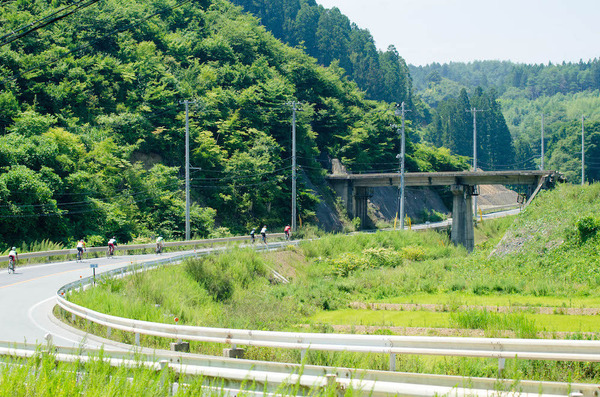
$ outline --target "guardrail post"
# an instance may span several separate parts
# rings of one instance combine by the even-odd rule
[[[337,390],[337,375],[335,374],[326,374],[326,388],[331,390],[333,388]]]
[[[396,354],[394,353],[390,353],[389,370],[391,371],[395,371],[396,369]]]
[[[107,333],[107,338],[110,338],[111,336],[111,331],[112,331],[111,327],[107,327],[107,331],[106,335]]]
[[[167,360],[161,360],[160,362],[161,374],[160,381],[160,385],[161,389],[165,387],[165,381],[168,375],[168,367],[169,361]],[[172,389],[171,391],[170,383],[168,386],[167,395],[171,395],[172,393]]]
[[[306,349],[302,349],[301,352],[301,363],[305,364],[306,352],[307,352]]]
[[[140,334],[136,332],[135,335],[135,344],[138,346],[140,346]]]
[[[498,361],[498,377],[501,378],[503,377],[503,371],[505,367],[505,358],[499,358]]]

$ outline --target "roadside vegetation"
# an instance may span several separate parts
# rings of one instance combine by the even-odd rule
[[[76,395],[101,397],[108,396],[220,396],[227,395],[223,381],[202,376],[182,377],[167,368],[160,370],[146,366],[141,360],[116,366],[110,364],[105,356],[94,357],[87,361],[67,362],[58,361],[54,355],[38,352],[35,356],[29,359],[7,357],[0,360],[0,389],[3,396],[71,397]],[[276,395],[298,395],[302,393],[312,396],[338,396],[335,386],[307,388],[297,383],[290,383],[279,386],[275,392]],[[250,396],[263,391],[265,386],[248,381],[241,388],[238,396]],[[344,395],[352,396],[356,391],[351,388],[345,391]],[[180,388],[178,382],[184,383]]]
[[[355,332],[385,334],[455,335],[496,337],[597,339],[600,283],[600,217],[600,184],[588,186],[559,185],[554,191],[543,192],[520,216],[484,222],[476,230],[477,247],[472,254],[452,244],[447,233],[395,231],[350,235],[331,235],[277,252],[264,255],[249,249],[240,249],[224,254],[185,261],[181,266],[170,266],[120,279],[103,280],[98,287],[68,297],[74,302],[98,311],[119,316],[166,323],[179,319],[179,324],[215,327],[312,332]],[[512,360],[506,375],[516,378],[585,381],[600,381],[600,365],[584,363],[545,363]],[[417,357],[398,357],[397,369],[404,371],[458,374],[472,376],[496,376],[497,364],[494,360]],[[309,364],[386,369],[388,356],[308,352]],[[300,353],[266,349],[247,348],[247,358],[300,362]],[[192,343],[192,350],[210,354],[220,354],[221,345]],[[165,348],[170,341],[142,337],[142,343]],[[133,336],[114,332],[111,337],[133,344]],[[103,335],[103,328],[81,322],[78,326]],[[274,269],[290,281],[287,285],[271,277]]]

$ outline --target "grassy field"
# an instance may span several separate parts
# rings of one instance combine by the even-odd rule
[[[226,254],[187,261],[183,265],[158,269],[119,280],[104,280],[99,287],[69,297],[76,303],[112,315],[169,323],[177,316],[182,324],[253,329],[334,332],[337,326],[347,326],[355,333],[363,326],[375,327],[378,333],[407,333],[397,327],[421,328],[415,331],[427,335],[434,328],[478,330],[486,336],[541,337],[598,339],[600,315],[569,314],[567,309],[600,308],[600,217],[600,185],[584,186],[560,185],[553,191],[543,192],[520,216],[485,222],[476,229],[477,246],[472,254],[451,244],[446,234],[433,232],[380,232],[369,234],[327,236],[284,251],[262,255],[250,250],[239,249]],[[508,373],[517,378],[600,382],[600,366],[596,364],[544,363],[512,360]],[[397,365],[401,370],[437,373],[453,373],[472,376],[495,376],[494,361],[444,358],[402,357]],[[367,368],[386,369],[386,356],[334,355],[310,352],[311,364],[363,366]],[[248,348],[248,358],[298,362],[300,353],[265,349]],[[373,303],[439,305],[434,310],[376,310],[361,308]],[[193,343],[193,348],[202,353],[217,354],[222,346]],[[292,282],[283,285],[269,276],[274,268]],[[168,341],[145,337],[144,344],[164,347]],[[115,333],[113,337],[131,343],[131,336]],[[102,333],[101,327],[91,326],[90,330]],[[539,308],[550,308],[550,312],[538,313]],[[519,306],[517,313],[506,309]]]

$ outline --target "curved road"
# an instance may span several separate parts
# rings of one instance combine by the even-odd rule
[[[67,327],[61,326],[52,321],[49,315],[56,302],[56,293],[61,287],[82,277],[87,277],[93,275],[89,264],[97,264],[96,275],[104,272],[129,265],[135,262],[142,262],[194,253],[194,251],[179,251],[165,253],[158,255],[153,254],[128,256],[122,255],[106,258],[85,259],[81,262],[70,261],[18,267],[16,274],[8,274],[6,263],[1,263],[0,278],[0,301],[3,305],[0,309],[0,340],[8,342],[21,342],[37,344],[46,344],[45,335],[49,333],[53,336],[53,343],[58,346],[71,347],[83,346],[95,348],[100,347],[100,342],[94,342],[93,338],[85,339],[80,334],[69,331]],[[449,225],[450,221],[446,221],[425,225],[414,225],[413,229],[433,228]],[[483,218],[489,218],[516,214],[519,210],[513,210],[489,215]]]
[[[56,293],[61,287],[82,277],[87,277],[93,275],[89,264],[97,264],[96,275],[107,271],[129,265],[134,262],[141,262],[181,255],[186,252],[174,252],[157,255],[116,256],[109,258],[84,259],[82,262],[70,261],[18,267],[15,274],[8,274],[5,262],[0,271],[0,301],[2,305],[0,312],[0,340],[11,342],[22,342],[38,344],[46,344],[45,335],[49,332],[53,338],[53,343],[58,346],[73,347],[81,346],[94,347],[100,347],[99,343],[88,340],[84,341],[81,335],[67,330],[51,321],[49,314],[56,303]]]

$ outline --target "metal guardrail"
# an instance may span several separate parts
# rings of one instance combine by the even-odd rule
[[[234,359],[222,357],[208,357],[194,354],[144,349],[128,352],[107,347],[102,350],[102,355],[111,366],[142,366],[157,371],[169,370],[179,374],[180,382],[199,375],[208,378],[205,384],[210,385],[210,379],[226,379],[228,390],[251,392],[246,385],[257,384],[255,394],[264,395],[282,390],[282,385],[300,385],[303,390],[323,389],[332,386],[341,391],[351,388],[356,391],[355,395],[384,396],[394,395],[401,396],[449,395],[464,396],[513,396],[517,391],[519,396],[553,397],[579,395],[589,397],[598,395],[598,385],[532,381],[517,381],[501,379],[475,378],[455,376],[365,370]],[[89,349],[57,347],[50,344],[42,348],[34,345],[0,342],[0,356],[28,358],[41,354],[52,353],[57,361],[70,362],[83,362],[100,358],[100,350]]]
[[[183,247],[190,246],[195,249],[199,246],[238,242],[248,242],[252,239],[248,236],[237,236],[233,237],[195,240],[183,241],[178,241],[164,242],[164,247]],[[23,253],[19,253],[19,260],[25,260],[33,258],[40,258],[44,257],[48,258],[64,256],[67,257],[71,255],[75,257],[77,253],[77,248],[69,249]],[[121,251],[126,254],[130,251],[156,248],[156,243],[149,243],[145,244],[125,245],[119,245],[115,247],[115,252]],[[99,247],[87,247],[86,252],[95,253],[99,252],[103,253],[108,251],[108,246],[103,246]],[[272,233],[267,236],[267,241],[275,239],[277,240],[286,238],[284,233]],[[8,255],[0,256],[0,261],[8,261]],[[256,244],[262,244],[260,241],[260,234],[256,238]]]
[[[106,315],[80,306],[66,300],[63,295],[59,295],[57,304],[65,310],[77,316],[103,326],[129,332],[173,339],[250,346],[338,352],[342,351],[367,353],[429,355],[464,357],[479,357],[503,359],[521,359],[567,361],[600,362],[600,341],[545,340],[541,339],[472,338],[450,337],[404,336],[339,334],[299,333],[199,327],[148,322]]]
[[[220,343],[230,345],[256,346],[278,348],[301,349],[303,360],[308,350],[339,352],[346,351],[351,352],[388,354],[390,358],[389,371],[395,371],[396,355],[401,354],[491,358],[498,359],[499,374],[503,370],[506,359],[519,359],[569,361],[600,362],[600,341],[543,340],[490,338],[475,338],[371,335],[297,333],[199,327],[147,322],[108,315],[85,308],[69,301],[64,297],[72,290],[82,288],[93,281],[89,277],[66,285],[57,292],[58,305],[66,311],[76,316],[106,327],[108,337],[113,329],[134,333],[137,346],[141,334],[179,340]],[[116,269],[103,275],[110,277],[120,275],[126,272],[181,260],[186,254],[177,257],[148,262],[136,267]],[[584,395],[600,396],[600,386],[586,386],[589,393]]]

